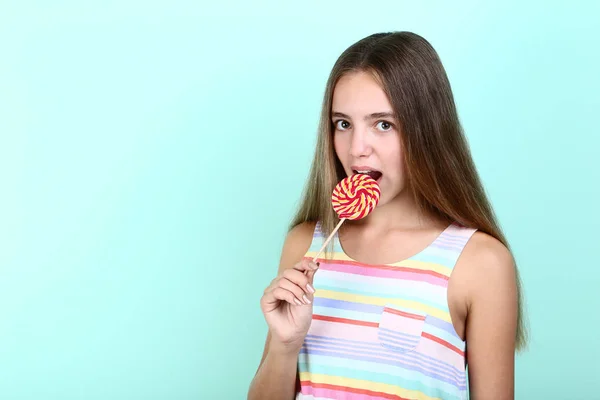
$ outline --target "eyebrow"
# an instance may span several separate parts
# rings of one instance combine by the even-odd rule
[[[378,113],[373,113],[368,115],[363,119],[368,120],[383,118],[389,118],[396,119],[396,116],[391,112],[380,112]],[[331,117],[339,117],[349,119],[351,119],[348,115],[338,112],[333,112]]]

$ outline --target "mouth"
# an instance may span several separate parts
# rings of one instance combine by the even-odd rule
[[[352,169],[353,173],[356,174],[364,174],[369,176],[373,179],[379,183],[379,179],[380,180],[382,176],[382,172],[372,169],[361,168],[359,169]]]

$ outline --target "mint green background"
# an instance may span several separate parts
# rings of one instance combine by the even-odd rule
[[[0,397],[4,399],[243,399],[259,360],[266,330],[259,307],[260,294],[275,273],[286,226],[299,197],[311,158],[320,103],[327,75],[338,54],[354,41],[378,30],[412,30],[426,37],[438,50],[451,80],[459,111],[482,177],[521,266],[533,335],[529,352],[517,358],[516,385],[518,399],[600,399],[596,379],[600,376],[598,239],[600,194],[598,165],[600,88],[600,9],[592,1],[550,6],[548,2],[415,2],[392,0],[376,2],[295,2],[282,6],[274,2],[231,2],[206,4],[190,1],[0,2]]]

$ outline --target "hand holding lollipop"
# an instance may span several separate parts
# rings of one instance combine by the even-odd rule
[[[377,206],[380,196],[380,190],[376,181],[368,175],[364,174],[356,174],[345,178],[337,184],[332,194],[332,205],[341,220],[329,236],[313,259],[315,263],[318,257],[345,220],[357,220],[365,217]]]
[[[287,269],[279,274],[266,289],[261,301],[261,306],[271,333],[272,340],[280,346],[286,346],[299,351],[311,324],[313,310],[311,301],[315,292],[312,284],[316,268],[309,266],[308,260],[304,259],[291,268]],[[357,220],[365,217],[375,208],[379,200],[380,192],[378,185],[369,175],[358,174],[346,178],[337,184],[331,198],[333,207],[341,219],[341,220],[312,261],[315,262],[320,254],[346,219]]]

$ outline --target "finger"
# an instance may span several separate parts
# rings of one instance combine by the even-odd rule
[[[308,275],[309,272],[313,271],[313,272],[319,269],[319,263],[316,263],[311,260],[309,260],[309,268],[306,270],[304,272],[305,275]]]
[[[280,276],[275,277],[270,283],[264,290],[263,295],[277,287]]]
[[[314,298],[315,289],[314,286],[314,277],[317,271],[315,270],[313,270],[307,273],[308,284],[307,282],[307,289],[308,287],[310,291],[311,289],[311,298]]]
[[[317,271],[315,270],[311,270],[313,271],[309,271],[306,276],[308,281],[307,285],[311,285],[309,286],[314,289],[313,285],[312,287],[314,281],[314,277]]]
[[[312,286],[313,285],[309,285],[309,280],[306,274],[297,270],[290,269],[283,272],[282,276],[300,287],[306,294],[310,294],[314,293]]]
[[[267,293],[262,297],[260,302],[262,311],[266,314],[267,313],[272,312],[281,307],[282,302],[286,302],[291,305],[298,306],[304,305],[299,300],[295,298],[294,294],[282,288],[279,287],[273,290],[272,290]]]
[[[274,300],[279,301],[285,301],[292,305],[300,305],[304,304],[297,299],[293,292],[281,287],[277,287],[272,291],[270,293]],[[268,300],[266,304],[269,304]]]
[[[307,288],[308,279],[307,279],[305,274],[298,269],[286,269],[273,279],[269,284],[263,291],[263,295],[277,287],[278,287],[280,279],[283,277],[288,279],[299,286],[305,289],[306,293],[312,293],[312,288]],[[314,266],[310,266],[309,268],[313,268],[316,267],[316,263]]]
[[[306,291],[296,284],[285,278],[282,278],[279,283],[279,287],[287,290],[293,293],[298,300],[304,304],[309,304],[312,302],[308,296]]]
[[[303,273],[306,277],[307,283],[306,282],[306,287],[309,292],[308,296],[311,300],[314,299],[315,290],[314,285],[314,277],[316,273],[320,267],[320,263],[313,263],[311,260],[311,269],[308,270]]]
[[[301,261],[294,265],[293,269],[301,271],[309,271],[318,268],[316,264],[312,262],[309,258],[303,258]]]
[[[309,270],[305,272],[309,280],[309,282],[312,286],[314,276],[317,271],[320,267],[320,263],[319,262],[315,263],[311,261],[310,263],[312,268]]]

